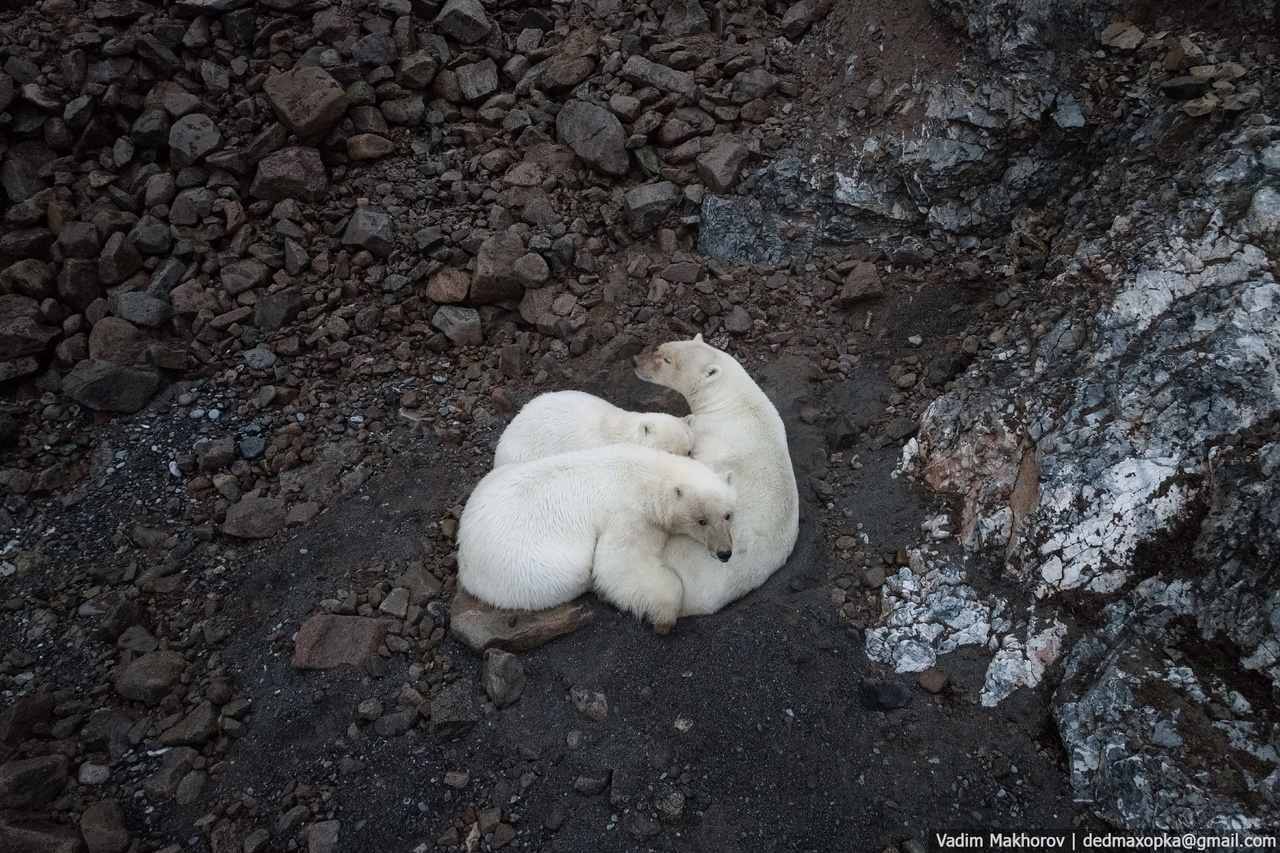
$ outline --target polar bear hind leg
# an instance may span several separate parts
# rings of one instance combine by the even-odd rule
[[[656,634],[668,634],[682,610],[683,585],[679,576],[664,563],[661,556],[667,535],[662,529],[645,525],[645,529],[636,530],[634,518],[629,524],[610,524],[597,541],[592,574],[593,588],[600,597],[620,608],[650,621]]]

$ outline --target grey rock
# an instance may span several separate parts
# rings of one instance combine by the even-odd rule
[[[245,365],[254,370],[265,370],[271,368],[278,362],[278,358],[274,352],[262,346],[258,346],[245,351],[242,357]]]
[[[85,258],[69,258],[63,265],[57,280],[57,296],[60,301],[74,311],[82,312],[97,299],[103,295],[103,290],[98,273],[98,265],[96,261]]]
[[[220,147],[223,141],[221,132],[212,118],[204,113],[193,113],[180,118],[170,127],[169,140],[170,155],[178,166],[193,165]]]
[[[133,291],[120,294],[114,299],[114,309],[119,317],[137,326],[152,328],[159,327],[167,323],[172,316],[172,310],[166,302],[142,292]]]
[[[206,472],[217,471],[229,466],[235,459],[234,441],[228,437],[209,439],[200,439],[193,445],[193,449],[199,470]]]
[[[446,335],[456,346],[477,346],[483,343],[480,314],[475,309],[452,305],[442,305],[432,317],[432,325]]]
[[[479,0],[447,0],[435,21],[438,30],[464,44],[472,44],[485,38],[491,30],[491,25]]]
[[[143,782],[143,789],[150,800],[156,803],[173,796],[182,781],[192,770],[199,753],[191,747],[179,746],[171,749],[162,757],[159,766]]]
[[[270,268],[263,262],[254,258],[236,261],[223,267],[220,271],[220,282],[230,294],[235,295],[253,289],[264,286],[270,278]]]
[[[740,172],[748,158],[749,152],[745,145],[733,139],[727,139],[697,158],[697,171],[700,180],[715,193],[726,193],[737,184]]]
[[[491,648],[497,648],[512,652],[523,651],[541,646],[560,636],[569,634],[591,621],[594,613],[585,605],[568,603],[542,611],[517,611],[491,607],[460,588],[456,593],[451,604],[449,625],[450,631],[459,641],[478,652]]]
[[[710,28],[709,17],[698,0],[673,0],[662,19],[661,32],[673,38],[680,38],[708,32]]]
[[[251,195],[273,202],[279,202],[290,198],[314,202],[321,201],[326,197],[328,190],[327,176],[318,149],[296,146],[283,149],[264,157],[259,163],[250,191]]]
[[[30,297],[13,294],[0,295],[0,359],[8,359],[45,352],[61,334],[61,330],[44,324],[39,302]]]
[[[143,267],[144,259],[129,241],[124,232],[115,232],[108,238],[98,259],[98,277],[102,283],[109,285],[120,283]]]
[[[642,185],[627,192],[623,200],[623,212],[629,231],[638,236],[649,233],[656,229],[681,199],[682,195],[680,188],[669,180]]]
[[[325,669],[358,665],[371,655],[375,655],[385,639],[390,620],[353,616],[318,614],[309,618],[299,630],[292,659],[292,666],[299,670]]]
[[[789,6],[781,21],[781,29],[784,36],[793,41],[798,39],[815,23],[825,18],[830,12],[832,5],[831,0],[797,0],[799,1]]]
[[[485,240],[477,251],[470,289],[470,297],[473,302],[482,303],[520,299],[524,289],[515,270],[515,265],[527,253],[519,235],[512,232],[501,232]]]
[[[526,676],[519,658],[509,652],[495,648],[489,648],[484,653],[482,672],[482,683],[486,694],[496,707],[503,708],[518,701],[526,686]]]
[[[167,254],[172,246],[173,240],[169,225],[148,214],[141,217],[128,233],[128,239],[133,246],[141,252],[150,255]]]
[[[378,736],[386,738],[393,738],[402,736],[412,729],[417,723],[419,716],[418,710],[411,708],[404,710],[389,713],[381,716],[373,722],[371,727]]]
[[[353,61],[369,66],[381,66],[390,65],[395,62],[397,55],[395,44],[389,35],[379,33],[371,33],[351,43],[350,51]]]
[[[281,123],[292,131],[304,145],[320,140],[341,120],[348,107],[347,93],[334,76],[322,68],[302,67],[267,78],[262,88]]]
[[[148,148],[159,148],[167,146],[172,124],[168,114],[165,110],[156,108],[144,111],[134,122],[130,131],[130,138],[140,146]]]
[[[446,741],[458,738],[466,734],[481,718],[478,703],[473,695],[470,683],[464,679],[445,685],[436,698],[432,701],[430,718],[432,732],[438,740]]]
[[[118,802],[113,799],[103,799],[88,805],[80,817],[79,830],[84,839],[87,853],[124,853],[133,841],[128,829],[126,815]]]
[[[731,334],[742,335],[751,331],[753,327],[753,322],[751,317],[747,310],[740,305],[736,305],[726,317],[724,321],[725,330]]]
[[[19,261],[0,272],[0,289],[5,292],[24,296],[39,300],[52,295],[54,291],[54,276],[50,265],[42,260],[32,258]]]
[[[89,409],[121,413],[133,413],[143,408],[152,399],[160,384],[160,374],[153,368],[112,363],[87,359],[76,365],[63,381],[62,392]]]
[[[15,204],[25,201],[50,184],[49,178],[42,176],[43,170],[56,156],[52,149],[44,142],[28,141],[19,143],[6,150],[0,169],[0,184],[4,189],[10,201]]]
[[[580,685],[570,688],[570,700],[579,714],[595,722],[603,722],[608,716],[608,702],[606,696],[602,693],[590,690]]]
[[[412,89],[425,89],[430,86],[441,65],[439,57],[431,51],[422,50],[410,54],[402,58],[398,63],[396,79],[402,86]]]
[[[115,680],[115,690],[125,700],[143,702],[150,706],[158,705],[178,684],[187,667],[187,662],[181,653],[169,650],[161,650],[142,655],[120,671]]]
[[[396,98],[384,101],[379,105],[379,109],[387,122],[396,125],[406,125],[413,126],[422,122],[426,109],[423,97],[419,95],[411,95],[407,97]]]
[[[162,733],[160,737],[161,743],[167,746],[201,746],[218,735],[218,713],[211,702],[204,701],[173,726]]]
[[[533,252],[529,252],[519,258],[514,264],[512,270],[516,279],[523,288],[538,288],[544,286],[550,279],[550,270],[548,264],[542,256]]]
[[[65,756],[54,754],[34,758],[9,760],[0,765],[0,809],[37,810],[44,809],[60,792],[68,777],[68,761]]]
[[[261,295],[255,302],[253,320],[255,326],[265,332],[275,331],[291,323],[302,310],[302,293],[300,288],[291,287],[280,291]]]
[[[287,508],[284,502],[278,498],[247,496],[228,508],[224,522],[220,527],[221,532],[237,538],[252,539],[262,539],[270,537],[284,528],[286,522]]]
[[[370,206],[356,207],[342,235],[341,242],[345,245],[354,245],[367,249],[380,257],[387,257],[395,247],[395,230],[391,215],[381,208]]]
[[[638,86],[652,86],[662,90],[679,94],[691,94],[696,88],[696,82],[693,75],[658,64],[638,55],[633,55],[628,58],[620,72],[624,79]]]
[[[491,58],[484,61],[461,66],[456,69],[457,81],[463,97],[466,101],[475,103],[488,97],[498,90],[498,79],[497,66]]]
[[[574,100],[565,105],[558,114],[556,120],[557,136],[561,142],[567,145],[591,168],[604,174],[619,177],[627,173],[629,166],[629,157],[626,147],[626,134],[618,118],[604,108],[582,101]]]

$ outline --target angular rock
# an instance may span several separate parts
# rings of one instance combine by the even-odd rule
[[[859,260],[845,277],[840,291],[835,299],[836,305],[847,306],[863,300],[882,297],[885,291],[879,274],[874,264]]]
[[[17,143],[5,153],[3,162],[0,166],[0,184],[4,189],[10,201],[15,204],[25,201],[49,185],[49,179],[42,175],[43,170],[55,157],[53,150],[43,142],[30,141]]]
[[[158,705],[176,687],[187,667],[187,662],[180,652],[169,650],[159,650],[141,656],[122,669],[115,679],[115,691],[123,698],[130,701],[139,701],[151,706]]]
[[[166,254],[171,248],[173,240],[169,225],[148,214],[141,217],[128,233],[128,240],[137,249],[145,254],[156,255]]]
[[[299,67],[287,72],[268,77],[262,88],[279,119],[303,144],[318,142],[341,120],[349,104],[349,99],[342,85],[324,69],[319,67]]]
[[[0,816],[0,849],[17,853],[84,853],[83,843],[80,835],[74,827],[58,823],[43,816],[24,813],[11,813]]]
[[[831,0],[797,0],[799,1],[789,6],[783,16],[781,23],[782,34],[789,40],[794,41],[800,38],[815,23],[824,19],[830,12],[832,5]]]
[[[669,180],[655,183],[642,185],[627,192],[623,200],[623,213],[628,228],[634,235],[639,236],[650,233],[657,228],[682,197],[681,189]]]
[[[68,775],[68,760],[64,755],[52,754],[34,758],[10,760],[0,765],[0,809],[11,809],[35,811],[44,808],[60,793]]]
[[[280,291],[259,296],[254,306],[253,323],[260,330],[266,332],[275,331],[289,324],[298,316],[302,308],[302,293],[299,287],[291,287]]]
[[[430,51],[421,50],[404,57],[399,61],[396,80],[400,85],[412,89],[426,89],[430,86],[441,65],[439,57]]]
[[[245,291],[257,288],[266,284],[270,276],[270,269],[265,263],[253,258],[236,261],[225,266],[219,271],[221,285],[232,295],[236,295]]]
[[[477,346],[483,343],[483,336],[480,315],[475,309],[454,305],[442,305],[432,317],[432,325],[446,335],[456,346]]]
[[[79,826],[88,853],[123,853],[130,846],[132,839],[127,826],[126,816],[119,803],[111,799],[107,799],[91,803],[81,815]]]
[[[437,29],[447,35],[465,44],[472,44],[485,38],[491,30],[491,25],[479,0],[447,0],[435,20]]]
[[[94,301],[103,295],[103,289],[99,279],[97,262],[86,258],[69,258],[63,265],[57,280],[57,296],[62,303],[78,313],[85,311]]]
[[[169,145],[171,157],[176,165],[183,166],[195,164],[221,146],[223,139],[221,132],[212,118],[204,113],[192,113],[181,118],[174,122],[169,131]]]
[[[426,288],[426,294],[429,299],[439,304],[454,304],[466,301],[470,292],[472,276],[465,271],[457,268],[446,267],[434,275],[429,281]]]
[[[550,269],[545,259],[540,255],[534,252],[529,252],[519,258],[512,267],[516,279],[523,288],[538,288],[544,286],[550,279]]]
[[[523,242],[519,235],[512,232],[500,232],[485,240],[477,251],[469,296],[473,302],[482,303],[519,299],[523,294],[523,289],[514,271],[515,264],[526,252]]]
[[[479,600],[464,590],[458,589],[451,604],[449,626],[451,635],[478,653],[492,647],[511,652],[517,652],[539,647],[556,638],[573,632],[590,622],[594,614],[587,605],[568,603],[540,611],[523,611],[495,608]]]
[[[436,738],[443,741],[452,740],[464,735],[481,719],[481,714],[472,692],[471,682],[463,679],[451,683],[443,687],[431,704],[431,728]]]
[[[482,683],[487,696],[499,709],[517,702],[526,687],[526,676],[518,657],[512,653],[495,648],[490,648],[484,651],[482,674]]]
[[[7,294],[16,294],[39,300],[50,296],[54,291],[54,276],[50,265],[42,260],[32,258],[18,261],[0,272],[0,289]],[[1,317],[8,312],[0,312]]]
[[[679,71],[651,61],[637,54],[632,54],[620,71],[622,78],[638,86],[651,86],[666,91],[679,94],[691,94],[696,88],[696,81],[692,74]]]
[[[314,202],[322,201],[328,193],[326,172],[318,150],[308,147],[295,146],[283,149],[266,156],[259,162],[254,180],[250,189],[251,195],[273,202],[279,202],[290,198]]]
[[[699,156],[697,160],[697,170],[699,178],[713,192],[722,194],[728,192],[737,184],[740,171],[748,158],[749,152],[746,146],[736,140],[729,139],[722,142],[711,150]]]
[[[662,19],[660,32],[672,38],[680,38],[708,32],[710,28],[710,19],[698,0],[673,0]]]
[[[381,135],[370,133],[354,135],[347,140],[348,155],[353,160],[374,160],[388,155],[395,150],[395,145],[392,141]]]
[[[160,375],[154,368],[110,363],[88,359],[78,363],[63,380],[62,392],[89,409],[128,414],[142,409],[152,399],[160,384]]]
[[[343,616],[319,614],[308,619],[299,630],[292,659],[292,666],[299,670],[322,669],[359,665],[367,656],[376,654],[386,637],[389,620],[356,616]]]
[[[381,208],[370,206],[356,207],[344,231],[340,241],[345,245],[353,245],[362,247],[380,257],[388,257],[395,245],[395,230],[391,215]]]
[[[154,328],[164,325],[172,316],[172,311],[167,302],[139,291],[131,291],[118,295],[114,301],[115,312],[122,319],[139,326]]]
[[[0,295],[0,359],[8,359],[45,352],[61,334],[61,330],[44,324],[39,302],[30,297],[13,294]]]
[[[143,782],[143,790],[154,803],[172,796],[177,790],[183,779],[192,772],[195,761],[199,755],[194,748],[183,746],[170,749],[161,759],[159,767]]]
[[[285,527],[287,508],[284,502],[278,498],[246,496],[228,508],[224,522],[220,527],[221,532],[238,538],[253,539],[268,538]]]
[[[160,737],[161,743],[167,746],[201,746],[218,735],[218,713],[211,702],[205,700],[176,724],[162,733]]]
[[[98,259],[98,276],[102,283],[109,285],[120,283],[143,267],[144,259],[129,241],[124,232],[116,232],[111,235],[106,242]]]
[[[629,167],[629,157],[626,147],[626,134],[617,117],[604,108],[586,102],[574,100],[565,105],[556,117],[557,138],[568,146],[591,168],[604,174],[619,177],[625,175]]]
[[[487,59],[481,62],[461,66],[456,69],[456,73],[459,87],[465,100],[471,103],[477,102],[486,98],[498,90],[498,80],[497,67],[492,59]]]

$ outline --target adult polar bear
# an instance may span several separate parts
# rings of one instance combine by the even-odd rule
[[[693,445],[692,432],[685,421],[667,414],[630,412],[619,408],[596,396],[578,391],[559,391],[539,395],[524,406],[504,431],[495,450],[494,468],[557,454],[622,443],[633,443],[683,456],[690,455]]]
[[[784,424],[770,400],[733,357],[703,342],[700,333],[693,340],[664,343],[652,352],[635,357],[636,373],[640,379],[670,388],[684,395],[693,415],[689,418],[695,441],[693,457],[723,476],[731,476],[738,498],[732,528],[734,540],[733,556],[726,564],[716,560],[693,540],[683,536],[672,536],[664,550],[663,561],[679,575],[684,587],[681,615],[711,614],[758,586],[783,565],[796,543],[799,517],[798,492],[789,454]]]
[[[461,585],[478,598],[495,607],[537,610],[552,607],[594,589],[601,597],[652,622],[657,633],[667,633],[681,613],[683,591],[680,579],[663,561],[664,545],[675,535],[698,546],[709,559],[730,560],[734,547],[731,532],[735,490],[709,467],[692,459],[630,444],[617,445],[556,455],[494,469],[475,487],[461,515],[458,532],[458,577]]]

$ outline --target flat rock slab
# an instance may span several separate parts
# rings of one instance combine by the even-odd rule
[[[307,620],[299,631],[292,661],[294,669],[327,669],[343,666],[360,664],[369,654],[376,654],[386,636],[389,620],[364,617],[318,614]]]
[[[537,648],[559,637],[567,635],[589,623],[594,617],[594,611],[586,604],[570,602],[546,610],[534,611],[503,609],[490,606],[460,588],[455,595],[451,607],[450,630],[454,637],[475,651],[481,653],[490,648],[514,652]]]
[[[273,535],[285,526],[287,507],[283,500],[275,498],[253,497],[245,497],[228,509],[225,520],[220,529],[224,533],[239,538],[258,539],[267,538]]]

